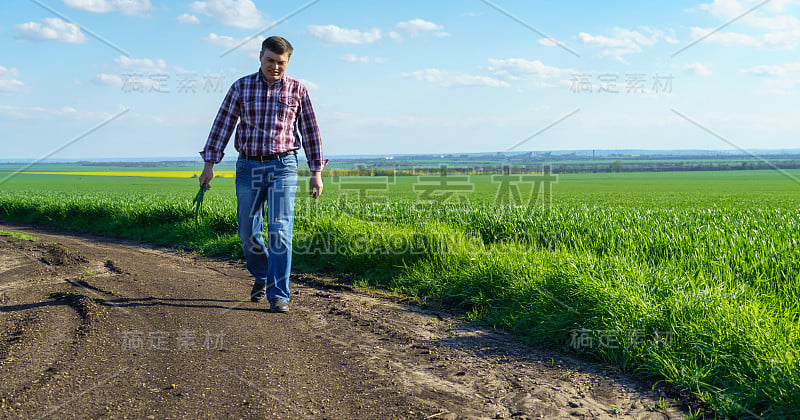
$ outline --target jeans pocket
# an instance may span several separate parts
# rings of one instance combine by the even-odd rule
[[[286,167],[292,167],[296,168],[298,164],[298,160],[296,152],[295,154],[291,154],[279,157],[280,162]]]
[[[241,158],[239,158],[236,163],[236,176],[238,177],[245,173],[247,170],[247,165],[245,160]]]

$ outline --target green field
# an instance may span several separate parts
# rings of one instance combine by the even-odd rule
[[[800,234],[800,171],[729,171],[721,172],[621,173],[558,175],[548,196],[542,177],[473,175],[326,178],[324,197],[315,203],[305,196],[305,179],[298,195],[294,244],[296,265],[305,270],[334,269],[358,274],[364,283],[379,284],[395,291],[464,309],[473,319],[516,332],[523,339],[610,362],[626,371],[665,380],[702,398],[721,416],[735,418],[788,418],[800,416]],[[240,256],[234,213],[233,179],[216,179],[206,197],[203,217],[196,223],[190,206],[198,181],[187,178],[112,177],[20,174],[0,184],[0,219],[42,224],[187,247],[210,255]]]

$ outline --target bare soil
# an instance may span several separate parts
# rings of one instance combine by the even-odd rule
[[[0,230],[20,232],[40,238],[34,242],[0,235],[0,408],[1,418],[155,418],[470,419],[474,418],[665,419],[682,418],[682,403],[639,381],[598,365],[557,352],[523,345],[511,335],[465,323],[459,315],[441,309],[416,307],[383,292],[343,285],[339,278],[296,273],[292,278],[293,297],[288,314],[267,313],[266,304],[249,302],[251,279],[240,262],[216,260],[135,243],[15,226],[0,226]]]

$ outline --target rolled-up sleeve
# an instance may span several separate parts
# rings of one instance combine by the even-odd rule
[[[240,96],[237,86],[233,84],[223,100],[213,124],[205,146],[200,154],[204,161],[209,162],[218,163],[223,159],[225,149],[235,128],[241,113]]]

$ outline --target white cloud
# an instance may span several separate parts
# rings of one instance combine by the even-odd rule
[[[715,17],[728,20],[739,16],[747,10],[741,2],[737,0],[715,0],[711,3],[701,4],[697,7],[701,10],[707,11]]]
[[[800,28],[800,19],[794,16],[788,15],[780,15],[769,17],[759,16],[751,16],[743,21],[747,24],[754,27],[766,29],[770,31],[777,31],[790,30]]]
[[[19,74],[18,70],[15,68],[7,68],[3,66],[0,66],[0,92],[11,93],[16,93],[21,91],[25,86],[25,84],[17,79]]]
[[[743,23],[751,23],[759,20],[761,15],[766,12],[775,14],[786,13],[791,5],[799,5],[800,1],[796,0],[773,0],[769,1],[764,4],[763,0],[715,0],[711,3],[699,4],[698,9],[709,12],[713,16],[721,20],[727,21],[739,17]]]
[[[122,77],[112,74],[107,74],[103,73],[97,75],[93,78],[93,82],[100,85],[113,86],[121,89],[124,84]]]
[[[702,4],[697,7],[707,12],[722,22],[728,22],[736,18],[738,26],[752,29],[748,33],[740,32],[722,32],[711,34],[712,29],[691,28],[692,34],[695,39],[699,39],[703,36],[710,34],[705,40],[719,43],[725,46],[769,47],[787,49],[793,49],[800,45],[800,18],[790,14],[786,14],[790,6],[800,4],[798,0],[773,0],[765,4],[752,0],[715,0],[711,3]]]
[[[612,38],[604,36],[595,36],[582,32],[579,35],[580,40],[585,44],[599,48],[604,50],[601,53],[602,56],[608,56],[622,60],[622,56],[641,52],[642,51],[641,47],[632,40],[628,39],[624,39]]]
[[[343,61],[351,63],[371,63],[382,64],[388,61],[384,58],[380,57],[358,56],[354,54],[345,54],[339,58]]]
[[[772,0],[765,5],[766,9],[772,12],[777,13],[782,13],[786,12],[791,5],[799,5],[800,1],[796,0]]]
[[[130,93],[133,92],[170,92],[169,82],[170,76],[169,74],[131,72],[124,72],[120,75],[102,73],[94,76],[92,82],[98,85],[120,88],[124,92]]]
[[[341,60],[346,62],[353,63],[367,63],[371,62],[371,61],[370,57],[366,56],[357,56],[354,54],[346,54],[341,57]]]
[[[557,40],[550,38],[541,38],[536,42],[541,45],[551,47],[555,47],[559,45],[559,43]]]
[[[219,35],[212,32],[206,37],[202,39],[209,43],[214,45],[218,45],[226,47],[232,47],[239,44],[241,41],[233,37],[225,35]]]
[[[245,29],[258,29],[266,26],[266,22],[262,14],[251,0],[210,0],[208,1],[195,1],[190,6],[190,10],[195,13],[201,13],[212,17],[218,20],[225,25]]]
[[[712,73],[706,66],[700,63],[692,63],[688,64],[683,64],[682,68],[686,74],[699,76],[704,77],[710,76]]]
[[[783,95],[795,92],[800,88],[800,62],[777,65],[761,65],[742,70],[742,73],[765,78],[760,92],[773,95]]]
[[[664,41],[670,44],[676,44],[680,43],[674,30],[674,29],[671,28],[666,31],[667,32],[659,31],[662,37],[663,36]]]
[[[196,24],[200,23],[200,21],[196,16],[189,14],[186,13],[179,15],[177,19],[179,23],[186,24]]]
[[[118,74],[101,73],[95,75],[92,79],[93,84],[122,88],[126,86],[132,89],[140,89],[144,91],[150,91],[154,90],[159,91],[167,89],[165,86],[165,80],[171,76],[167,73],[168,67],[166,61],[162,59],[136,58],[132,58],[124,56],[120,56],[113,60],[118,66],[120,70]]]
[[[548,79],[564,77],[575,73],[575,70],[558,68],[546,65],[538,60],[531,61],[520,58],[511,58],[509,59],[489,59],[489,71],[493,76],[514,80],[524,79],[533,77],[541,79]]]
[[[65,5],[72,8],[95,13],[100,13],[119,12],[128,15],[142,15],[151,9],[150,0],[64,0]]]
[[[760,76],[783,77],[797,76],[800,75],[800,62],[794,63],[779,65],[762,65],[743,70],[742,73]]]
[[[489,59],[485,71],[486,75],[474,75],[432,68],[408,73],[401,73],[402,77],[436,84],[445,87],[481,86],[486,87],[510,87],[513,82],[520,82],[529,83],[536,87],[551,87],[560,84],[569,84],[568,78],[577,71],[571,69],[548,66],[538,60],[531,61],[521,58],[510,58],[506,59]]]
[[[14,68],[7,68],[3,66],[0,66],[0,79],[16,78],[19,74],[18,69]]]
[[[416,37],[425,32],[431,33],[437,37],[442,38],[451,36],[451,34],[443,30],[443,26],[437,24],[432,22],[421,19],[415,19],[407,21],[401,22],[395,25],[396,31],[391,31],[387,34],[389,38],[396,41],[403,41],[403,36],[399,31],[405,32],[412,37]]]
[[[398,23],[395,27],[397,29],[405,32],[413,36],[418,36],[420,32],[440,31],[444,30],[442,26],[426,20],[420,19],[415,19],[411,20]],[[447,34],[443,32],[439,33]]]
[[[209,43],[209,44],[222,46],[228,49],[234,48],[238,48],[244,51],[252,53],[258,57],[261,47],[262,40],[258,38],[251,38],[246,41],[243,39],[239,39],[225,35],[219,35],[215,33],[211,33],[202,40]]]
[[[489,59],[489,64],[487,71],[496,78],[507,81],[516,83],[523,87],[533,87],[537,88],[550,87],[561,85],[569,86],[571,78],[579,71],[568,68],[560,68],[546,65],[538,60],[532,61],[520,58],[510,58],[508,59]]]
[[[319,86],[315,83],[306,79],[298,79],[299,82],[305,86],[309,90],[315,90],[319,89]]]
[[[638,31],[617,27],[613,27],[611,36],[599,35],[594,35],[583,32],[579,32],[579,39],[585,45],[601,49],[601,56],[614,58],[624,62],[623,56],[639,53],[643,51],[643,47],[648,47],[653,46],[662,40],[668,43],[674,44],[678,42],[672,30],[667,32],[647,27],[640,27]],[[554,40],[540,40],[540,44],[545,45],[552,44]]]
[[[68,117],[76,119],[104,119],[110,117],[112,114],[102,112],[86,111],[78,110],[72,107],[66,106],[59,108],[31,107],[27,107],[0,105],[0,114],[15,119],[49,120],[58,117]]]
[[[328,43],[337,43],[358,44],[371,43],[380,40],[382,36],[380,29],[374,28],[368,31],[363,32],[356,29],[348,29],[333,25],[309,25],[307,28],[312,35]]]
[[[121,66],[124,70],[147,73],[160,73],[165,71],[167,67],[165,60],[161,59],[135,58],[131,58],[124,56],[120,56],[113,61]]]
[[[766,44],[776,48],[793,49],[800,44],[800,26],[799,28],[788,31],[775,31],[764,34],[763,39]]]
[[[443,87],[509,87],[510,85],[504,81],[485,76],[472,75],[447,71],[438,69],[426,69],[408,73],[402,73],[402,77],[437,84]]]
[[[712,32],[715,30],[711,28],[706,28],[690,27],[692,39],[699,39],[703,38],[703,41],[720,43],[725,46],[747,46],[758,47],[764,44],[763,42],[757,38],[753,36],[741,33],[731,32]]]
[[[19,39],[40,40],[52,40],[60,42],[76,44],[85,43],[87,39],[81,30],[77,25],[70,23],[58,18],[44,18],[41,23],[33,22],[28,22],[14,26]]]

